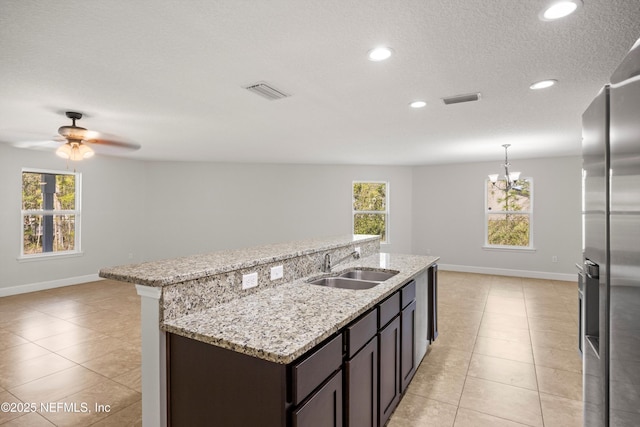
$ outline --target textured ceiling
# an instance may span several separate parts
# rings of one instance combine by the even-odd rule
[[[640,34],[640,0],[587,0],[575,14],[554,22],[542,22],[537,16],[549,0],[315,0],[201,0],[197,1],[119,0],[46,1],[4,0],[0,1],[0,141],[16,145],[52,137],[60,125],[69,123],[61,112],[72,109],[88,115],[78,124],[141,144],[140,151],[112,153],[140,159],[200,161],[381,164],[430,164],[502,159],[504,143],[510,143],[511,159],[579,154],[582,113]],[[289,98],[270,102],[242,88],[257,81],[265,81],[293,95]],[[396,52],[389,61],[374,63],[365,58],[368,50],[378,45],[389,45]],[[441,97],[481,91],[480,102],[444,106]],[[530,91],[530,83],[547,78],[557,79],[559,84],[547,90]],[[428,107],[414,111],[407,105],[416,98],[426,100]]]

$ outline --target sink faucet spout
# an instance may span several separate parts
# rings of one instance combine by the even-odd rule
[[[355,250],[350,253],[344,257],[332,263],[331,259],[331,255],[328,253],[325,254],[324,259],[322,270],[324,272],[331,272],[332,267],[337,265],[352,257],[355,259],[360,259],[360,251]]]

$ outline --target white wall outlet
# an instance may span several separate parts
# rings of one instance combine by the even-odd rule
[[[277,280],[283,278],[283,267],[284,266],[280,265],[278,266],[272,267],[270,271],[270,278],[273,282],[273,280]]]
[[[249,289],[257,286],[258,284],[258,276],[257,271],[253,273],[247,274],[243,274],[242,279],[242,289]]]

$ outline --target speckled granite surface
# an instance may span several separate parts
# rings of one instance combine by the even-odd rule
[[[260,246],[256,247],[221,251],[179,258],[104,268],[100,270],[99,276],[105,278],[144,285],[159,287],[184,282],[201,279],[230,271],[245,269],[262,264],[276,262],[294,257],[300,257],[320,251],[326,251],[338,248],[350,243],[356,243],[375,242],[379,240],[379,236],[359,236],[347,235],[334,237],[313,239]]]
[[[305,278],[260,291],[196,313],[165,321],[161,326],[163,330],[281,364],[290,363],[343,327],[400,287],[404,283],[422,272],[437,261],[439,257],[390,254],[377,254],[339,266],[334,270],[339,271],[358,266],[396,270],[400,273],[377,286],[367,290],[351,290],[331,288],[308,284]]]

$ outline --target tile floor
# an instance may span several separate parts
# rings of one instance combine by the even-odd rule
[[[439,271],[439,337],[429,350],[399,406],[391,418],[389,427],[416,426],[478,427],[487,426],[526,426],[563,427],[582,426],[582,371],[581,360],[577,352],[577,282],[566,282]]]
[[[577,283],[458,273],[441,271],[439,278],[439,336],[421,365],[405,396],[391,419],[389,426],[582,426],[581,363],[575,348],[577,337]],[[0,298],[0,402],[50,404],[49,409],[25,414],[0,412],[0,426],[141,426],[140,345],[140,302],[132,285],[106,280],[57,289]],[[105,409],[96,411],[96,403]]]

